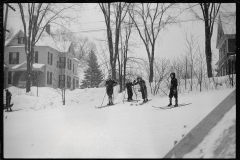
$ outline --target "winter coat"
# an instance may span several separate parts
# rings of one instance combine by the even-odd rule
[[[107,93],[110,94],[114,93],[113,92],[113,87],[117,85],[117,82],[116,81],[112,79],[108,79],[105,84]]]
[[[133,83],[131,82],[127,82],[125,86],[126,86],[127,90],[131,90],[133,85]]]
[[[176,78],[175,77],[175,73],[171,73],[173,76],[173,78],[171,78],[171,83],[170,90],[177,90],[178,83]]]
[[[134,80],[134,85],[140,84],[139,85],[141,90],[145,90],[144,89],[146,85],[145,86],[145,81],[142,79],[138,80]]]

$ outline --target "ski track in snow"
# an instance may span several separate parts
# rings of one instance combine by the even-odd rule
[[[104,88],[82,90],[66,91],[66,105],[62,105],[60,94],[48,88],[39,88],[39,97],[24,95],[15,95],[12,100],[14,104],[13,108],[14,112],[4,112],[4,158],[162,158],[174,145],[174,141],[179,141],[185,135],[226,97],[233,89],[212,90],[207,92],[191,93],[183,95],[179,94],[179,103],[191,103],[190,105],[164,110],[153,108],[152,105],[157,106],[164,106],[168,104],[168,97],[150,97],[153,100],[143,105],[131,105],[130,101],[122,103],[123,95],[114,90],[115,103],[121,102],[115,105],[100,109],[96,109],[95,106],[100,106],[102,102],[105,92]],[[107,97],[106,95],[103,105],[107,104]],[[34,106],[35,104],[35,109],[29,109]]]

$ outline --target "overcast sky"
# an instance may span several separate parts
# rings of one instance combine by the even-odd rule
[[[204,39],[204,22],[200,21],[196,21],[192,22],[190,21],[188,22],[181,23],[181,26],[171,26],[159,34],[157,41],[155,52],[156,57],[162,57],[171,59],[177,56],[180,56],[185,53],[186,48],[184,43],[185,43],[184,31],[187,31],[189,33],[193,33],[198,39],[199,43],[202,47],[203,51],[205,42]],[[78,24],[73,24],[69,27],[71,31],[81,35],[87,37],[92,41],[96,42],[98,45],[98,39],[106,39],[106,30],[104,30],[105,26],[104,17],[97,3],[88,4],[84,3],[82,9],[79,9],[79,15],[80,15]],[[7,28],[13,28],[16,33],[19,29],[23,29],[21,19],[19,14],[19,10],[16,4],[11,4],[17,9],[16,13],[9,9],[9,14]],[[135,40],[138,44],[139,48],[133,49],[136,56],[143,57],[147,57],[146,51],[144,46],[139,36],[136,34],[138,36],[134,36]],[[216,48],[217,29],[217,25],[215,25],[213,34],[212,39],[212,48],[214,56],[213,61],[213,66],[218,59],[218,51]],[[229,5],[223,4],[225,9],[221,11],[226,11],[226,7],[228,12],[232,12],[236,10],[236,5],[233,3]],[[193,16],[188,12],[184,12],[180,17],[184,19],[188,19]],[[52,26],[51,30],[55,30],[56,28]]]

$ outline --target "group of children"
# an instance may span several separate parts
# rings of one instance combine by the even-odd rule
[[[137,77],[137,79],[132,82],[131,81],[127,82],[125,86],[126,86],[128,94],[128,101],[132,101],[133,100],[132,98],[133,94],[132,87],[135,85],[139,84],[140,88],[139,92],[140,91],[142,95],[143,102],[147,102],[148,100],[147,92],[147,88],[145,82],[141,77]],[[178,105],[178,101],[177,84],[178,86],[177,80],[175,77],[175,73],[171,73],[170,75],[171,79],[170,89],[169,98],[170,103],[167,105],[170,106],[172,105],[172,97],[176,98],[175,99],[175,105],[173,106],[177,107]],[[111,78],[111,76],[110,74],[107,81],[106,79],[105,87],[106,85],[106,90],[109,100],[108,106],[109,105],[113,105],[113,96],[112,98],[113,92],[113,87],[117,85],[117,82]]]
[[[143,102],[147,102],[148,101],[147,94],[147,88],[145,82],[141,77],[137,77],[137,79],[132,82],[127,82],[125,86],[126,86],[128,94],[128,101],[134,100],[132,98],[133,94],[132,87],[135,85],[139,84],[140,88],[139,92],[140,91],[142,95]],[[169,99],[170,102],[168,106],[171,106],[172,104],[172,97],[176,98],[175,99],[175,107],[178,106],[178,101],[177,84],[178,86],[177,80],[175,77],[175,73],[172,73],[170,74],[171,80],[170,88]],[[113,105],[113,87],[117,85],[117,82],[111,78],[111,75],[109,75],[109,76],[105,83],[107,95],[108,95],[109,102],[108,105]],[[6,89],[6,104],[7,112],[9,107],[10,111],[12,110],[10,106],[11,102],[11,98],[12,94],[10,93],[8,89]]]

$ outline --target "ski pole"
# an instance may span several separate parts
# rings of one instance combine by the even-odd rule
[[[133,85],[134,94],[135,92],[136,99],[137,101],[137,95],[135,91],[135,87]]]
[[[106,93],[105,93],[102,103],[100,108],[101,108],[106,95]]]

